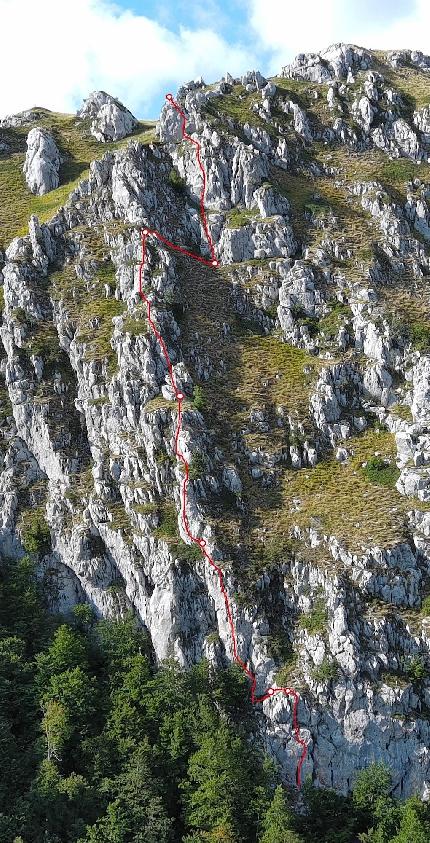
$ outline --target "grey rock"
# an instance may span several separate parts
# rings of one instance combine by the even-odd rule
[[[77,117],[82,120],[87,119],[91,121],[91,125],[90,129],[91,133],[98,141],[103,142],[117,141],[131,134],[137,124],[137,120],[124,105],[104,91],[95,91],[85,100],[83,105],[77,113]]]
[[[58,187],[59,183],[60,157],[58,149],[53,136],[46,130],[39,127],[34,127],[29,133],[27,137],[27,150],[23,170],[27,184],[32,193],[42,195]]]
[[[357,69],[365,69],[371,66],[372,60],[370,54],[349,44],[336,43],[320,53],[301,54],[296,57],[293,63],[282,68],[282,75],[306,79],[313,82],[325,83],[335,79],[347,78],[348,74]]]

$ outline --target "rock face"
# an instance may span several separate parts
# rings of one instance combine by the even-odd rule
[[[14,115],[10,115],[0,120],[0,128],[15,128],[28,125],[37,121],[42,117],[42,112],[37,109],[29,109]]]
[[[182,87],[177,96],[187,115],[187,133],[201,145],[209,228],[220,264],[216,270],[191,261],[150,236],[141,283],[150,298],[152,318],[166,345],[184,402],[179,448],[191,464],[187,513],[191,533],[204,537],[208,551],[224,572],[241,657],[256,674],[258,691],[275,682],[298,689],[300,731],[309,748],[303,772],[320,784],[347,792],[358,769],[375,760],[389,764],[397,794],[425,793],[429,786],[430,623],[427,599],[430,570],[430,177],[428,165],[428,106],[414,111],[397,88],[396,67],[407,68],[425,82],[430,64],[424,55],[406,51],[381,57],[349,45],[337,45],[318,55],[299,56],[275,83],[253,71],[209,88],[199,79]],[[15,559],[23,555],[26,522],[35,509],[50,529],[51,547],[39,550],[39,570],[55,584],[57,604],[65,611],[75,601],[88,601],[99,614],[120,615],[131,608],[149,631],[157,660],[174,656],[184,667],[204,657],[221,665],[234,659],[231,632],[217,576],[190,544],[182,522],[181,471],[173,458],[177,412],[165,360],[138,295],[142,228],[156,229],[166,239],[207,257],[207,240],[199,214],[201,175],[193,144],[183,141],[177,112],[166,103],[159,119],[157,144],[131,142],[91,163],[90,172],[46,225],[31,217],[28,236],[15,238],[0,257],[4,302],[1,331],[0,504],[0,552]],[[280,695],[266,700],[258,716],[267,748],[292,784],[300,751],[294,739],[289,701]],[[92,94],[79,116],[90,120],[102,141],[132,131],[131,115],[105,93]]]
[[[91,120],[90,132],[100,142],[116,141],[129,135],[138,123],[129,110],[124,107],[119,101],[103,91],[97,91],[90,94],[77,114],[78,118]]]
[[[36,127],[30,130],[27,139],[27,151],[23,170],[27,184],[32,193],[42,195],[58,187],[59,181],[60,157],[58,149],[53,136],[46,130],[40,127]]]

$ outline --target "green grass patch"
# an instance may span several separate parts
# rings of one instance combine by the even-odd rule
[[[113,376],[117,367],[117,356],[111,344],[113,329],[112,318],[126,314],[126,304],[112,296],[116,283],[114,266],[107,253],[108,249],[104,242],[101,232],[92,228],[85,228],[79,232],[87,260],[95,263],[94,275],[90,281],[77,277],[73,263],[65,264],[61,269],[50,273],[48,277],[49,293],[54,300],[62,304],[63,311],[70,324],[70,331],[74,330],[76,342],[85,344],[84,360],[105,363],[107,376]],[[109,287],[111,294],[106,298],[105,284]]]
[[[176,510],[173,504],[165,503],[158,508],[159,518],[159,524],[154,533],[154,537],[161,539],[178,539],[179,535],[178,526],[178,518]]]
[[[410,406],[406,404],[398,404],[389,409],[392,415],[408,423],[412,423],[413,418]]]
[[[150,502],[143,504],[133,504],[133,510],[137,513],[141,515],[149,515],[154,514],[158,512],[158,505],[154,502]]]
[[[64,380],[69,380],[74,378],[73,371],[68,357],[64,350],[60,347],[57,331],[53,324],[46,322],[37,322],[31,325],[31,329],[28,337],[23,346],[24,352],[29,356],[34,356],[40,358],[43,362],[43,380],[53,377],[55,373],[60,372]]]
[[[12,405],[10,400],[9,393],[4,380],[0,377],[0,421],[13,416],[13,412]]]
[[[116,366],[116,356],[111,344],[112,332],[113,332],[112,319],[124,313],[125,307],[124,303],[113,298],[87,298],[81,308],[77,338],[79,342],[85,343],[85,360],[108,361],[111,370]]]
[[[255,100],[255,95],[247,94],[244,87],[241,85],[235,85],[232,92],[212,99],[207,103],[206,108],[208,113],[220,116],[227,116],[231,118],[236,122],[240,124],[250,123],[255,125],[264,122],[250,109]]]
[[[282,665],[275,675],[275,685],[278,687],[289,687],[294,682],[296,682],[296,678],[295,674],[297,670],[298,664],[297,654],[292,653],[286,661]]]
[[[125,541],[129,544],[132,542],[133,528],[128,514],[125,509],[124,503],[122,501],[118,501],[109,505],[109,512],[111,517],[109,523],[110,528],[115,531],[121,533]]]
[[[325,215],[329,209],[329,206],[326,200],[322,198],[317,200],[315,198],[311,201],[309,201],[304,204],[303,207],[304,212],[309,214],[315,217],[319,217]]]
[[[383,183],[387,182],[391,184],[402,184],[415,178],[420,176],[420,168],[416,163],[408,159],[400,158],[399,159],[387,160],[381,165],[379,180]]]
[[[407,514],[411,507],[411,500],[402,496],[392,484],[378,486],[376,493],[375,486],[362,469],[362,463],[370,461],[378,451],[381,459],[394,461],[396,457],[395,436],[384,430],[371,429],[346,441],[345,445],[354,453],[345,463],[339,463],[333,455],[317,464],[313,469],[286,470],[283,477],[281,490],[259,489],[255,497],[254,518],[265,527],[265,542],[271,537],[289,536],[293,527],[297,526],[304,530],[312,526],[317,527],[323,534],[336,536],[351,551],[358,551],[372,545],[386,547],[409,537]],[[428,512],[428,505],[414,499],[413,507]]]
[[[71,485],[65,494],[66,498],[75,506],[78,507],[86,503],[89,499],[91,494],[94,490],[94,480],[91,466],[83,469],[78,473],[71,475]]]
[[[233,388],[237,385],[238,398],[249,399],[254,405],[262,400],[264,403],[271,402],[284,406],[287,411],[297,411],[307,415],[310,387],[314,380],[321,365],[319,360],[304,350],[295,347],[272,335],[262,336],[251,332],[241,337],[237,344],[237,354],[238,364],[235,380],[230,383]]]
[[[322,333],[331,339],[335,339],[342,325],[349,321],[352,317],[352,313],[349,306],[340,302],[336,302],[332,307],[329,313],[320,318],[318,328],[320,333]]]
[[[258,215],[258,211],[252,209],[238,208],[236,207],[227,213],[227,227],[231,229],[237,229],[245,226],[251,222]]]

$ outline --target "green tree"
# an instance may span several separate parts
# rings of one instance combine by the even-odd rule
[[[73,608],[73,615],[77,629],[82,632],[87,633],[94,624],[96,620],[94,612],[91,606],[88,604],[80,603],[82,604],[76,604]]]
[[[391,774],[384,764],[380,763],[375,763],[358,773],[353,789],[353,803],[359,810],[364,812],[370,818],[377,817],[383,810],[384,806],[388,806],[391,802],[390,796],[391,782]]]
[[[373,843],[388,843],[398,827],[398,807],[390,796],[391,784],[391,774],[385,765],[381,763],[374,763],[359,773],[354,784],[352,797],[357,817],[359,827],[364,831],[366,828],[367,838],[363,836],[363,840],[367,839]]]
[[[52,676],[59,674],[76,667],[87,667],[87,644],[84,636],[66,624],[62,624],[56,631],[52,642],[46,651],[39,654],[36,659],[37,669],[37,681],[43,693],[50,682]]]
[[[297,825],[299,831],[309,843],[351,843],[357,827],[356,813],[352,810],[352,803],[350,797],[345,797],[331,789],[314,788],[310,782],[306,781],[302,790],[306,806],[306,813],[298,817]]]
[[[428,803],[423,803],[416,797],[412,797],[403,804],[400,809],[400,825],[397,834],[391,839],[390,843],[427,843],[430,839],[430,813]]]
[[[147,747],[141,747],[131,758],[125,770],[111,784],[109,790],[112,798],[104,815],[93,826],[88,828],[85,836],[79,843],[171,843],[173,819],[168,816],[164,803],[164,787],[155,775],[151,763],[151,757]]]
[[[45,737],[47,749],[47,759],[60,761],[62,756],[63,748],[72,735],[73,729],[70,718],[66,709],[61,703],[54,699],[48,701],[43,709],[44,714],[42,722],[42,727]]]
[[[28,557],[24,557],[17,562],[1,560],[0,595],[0,636],[16,636],[25,642],[25,650],[28,655],[38,652],[47,642],[52,634],[56,621],[48,612],[43,597],[41,586],[35,576],[35,562]]]
[[[302,839],[294,830],[293,815],[287,804],[282,786],[278,785],[275,790],[274,796],[264,817],[262,825],[262,834],[259,838],[259,843],[301,843]]]
[[[190,759],[187,778],[182,785],[186,812],[186,824],[191,831],[212,833],[221,826],[229,826],[232,830],[231,843],[242,840],[242,828],[247,828],[251,834],[256,822],[253,787],[250,782],[257,783],[260,770],[257,758],[245,740],[225,723],[221,722],[218,726],[207,731],[201,740],[200,746]]]
[[[51,536],[49,527],[42,512],[37,512],[34,514],[28,515],[26,521],[24,520],[22,527],[22,540],[24,548],[28,553],[45,553],[49,551],[51,544]]]
[[[41,764],[30,790],[25,799],[28,806],[28,813],[25,823],[19,830],[25,840],[34,843],[45,843],[46,839],[52,843],[76,843],[77,838],[85,831],[86,824],[95,820],[94,812],[96,808],[96,795],[89,786],[84,777],[73,773],[66,777],[62,777],[56,764],[52,760],[44,759]]]

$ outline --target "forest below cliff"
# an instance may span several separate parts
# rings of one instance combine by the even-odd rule
[[[401,805],[390,797],[390,772],[377,763],[358,774],[352,795],[345,798],[330,790],[316,789],[307,781],[299,794],[280,785],[279,771],[264,753],[257,729],[257,720],[249,702],[247,683],[239,669],[212,670],[205,660],[189,671],[180,670],[173,660],[156,668],[148,638],[131,614],[121,620],[97,620],[88,604],[77,604],[69,617],[48,614],[41,585],[34,574],[34,554],[2,568],[0,583],[0,739],[2,762],[0,776],[0,842],[7,843],[220,843],[351,843],[357,839],[369,843],[427,843],[430,832],[430,807],[413,796]]]

